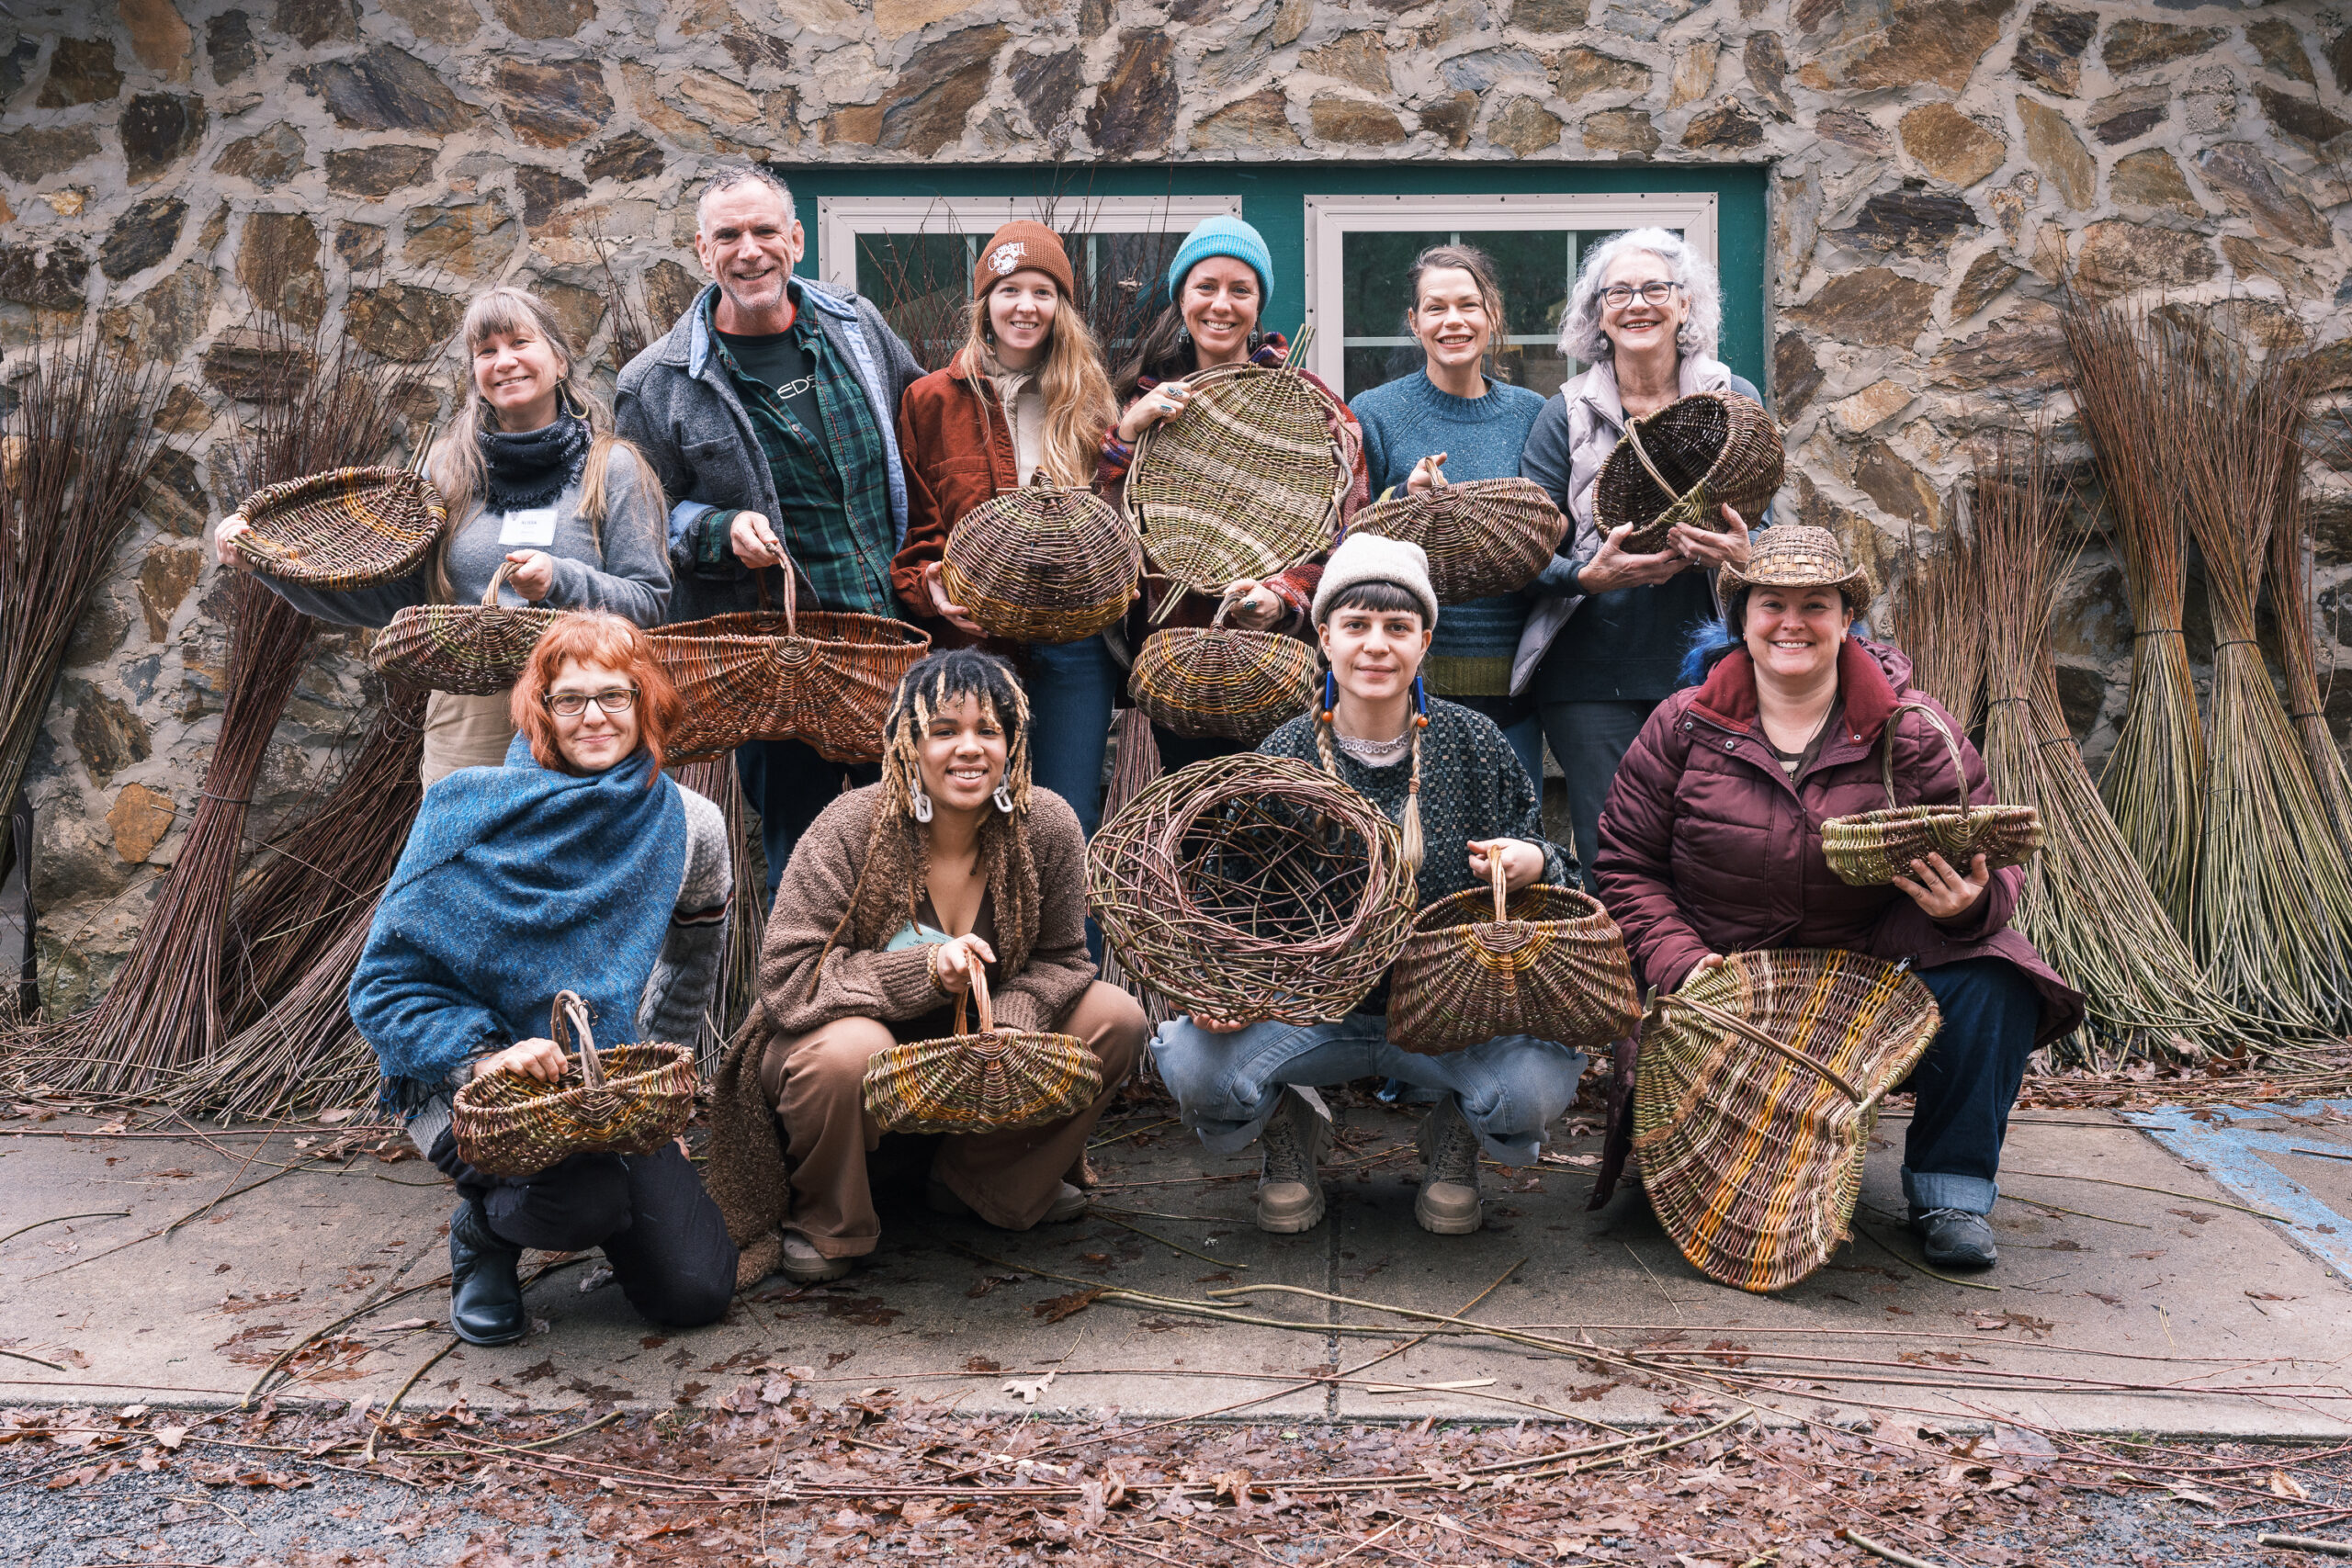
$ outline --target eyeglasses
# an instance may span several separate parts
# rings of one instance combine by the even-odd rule
[[[550,694],[543,698],[547,707],[558,716],[571,717],[582,715],[592,701],[606,715],[622,715],[630,711],[639,694],[634,686],[604,690],[592,694],[571,692]]]
[[[1637,293],[1645,303],[1654,306],[1666,305],[1680,284],[1667,280],[1655,280],[1637,287],[1621,283],[1610,286],[1600,290],[1600,298],[1611,310],[1622,310],[1629,306]]]

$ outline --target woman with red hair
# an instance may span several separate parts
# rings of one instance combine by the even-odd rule
[[[610,612],[574,612],[560,616],[540,638],[512,695],[516,733],[502,767],[461,768],[431,787],[379,908],[348,993],[352,1020],[380,1057],[386,1106],[402,1112],[420,1150],[456,1182],[461,1201],[449,1226],[452,1330],[472,1344],[505,1344],[527,1326],[516,1269],[521,1247],[572,1252],[601,1246],[626,1296],[643,1315],[665,1325],[691,1326],[717,1320],[731,1297],[737,1257],[722,1219],[678,1144],[643,1156],[577,1154],[527,1178],[491,1178],[462,1160],[450,1130],[453,1095],[467,1081],[498,1072],[559,1082],[567,1058],[545,1033],[556,994],[569,989],[586,1002],[597,1043],[691,1040],[714,989],[731,877],[724,819],[715,805],[662,774],[664,745],[683,705],[641,630]]]

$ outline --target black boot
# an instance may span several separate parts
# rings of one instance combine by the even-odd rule
[[[450,1323],[454,1334],[469,1343],[484,1346],[509,1344],[525,1337],[526,1325],[517,1269],[521,1249],[504,1244],[492,1234],[480,1207],[470,1201],[461,1203],[449,1223],[450,1292]]]

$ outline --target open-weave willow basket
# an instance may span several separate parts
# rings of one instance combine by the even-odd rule
[[[1578,1049],[1631,1035],[1642,1013],[1622,931],[1599,901],[1575,889],[1538,884],[1510,897],[1501,856],[1490,856],[1490,889],[1471,889],[1438,901],[1420,913],[1392,972],[1387,1039],[1401,1049],[1431,1055],[1457,1051],[1501,1035],[1527,1035]]]
[[[577,1029],[577,1055],[554,1086],[520,1073],[502,1072],[470,1079],[453,1097],[452,1132],[458,1156],[488,1176],[526,1178],[574,1155],[601,1152],[626,1155],[648,1154],[682,1132],[692,1111],[696,1085],[695,1053],[686,1045],[654,1043],[627,1044],[596,1050],[585,1008],[578,995],[566,989],[555,998],[548,1037],[562,1048],[572,1027]]]
[[[1101,1059],[1073,1035],[996,1028],[985,974],[976,964],[967,994],[978,1007],[978,1032],[966,1032],[966,994],[957,997],[953,1036],[891,1045],[873,1054],[863,1080],[864,1105],[885,1131],[928,1134],[991,1132],[1038,1126],[1077,1113],[1101,1095],[1104,1084]]]
[[[1691,976],[1678,992],[1653,999],[1641,1038],[1634,1097],[1634,1146],[1654,1212],[1688,1259],[1710,1278],[1756,1293],[1779,1290],[1805,1278],[1847,1240],[1871,1133],[1883,1096],[1904,1080],[1928,1047],[1941,1020],[1931,993],[1904,966],[1840,949],[1797,949],[1739,953]]]
[[[754,573],[761,610],[722,615],[653,629],[647,634],[684,704],[684,719],[670,739],[670,750],[681,762],[718,755],[752,739],[799,739],[836,762],[871,761],[881,756],[884,720],[899,679],[931,648],[929,636],[905,622],[850,612],[798,611],[795,567],[788,557],[782,563],[786,603],[782,615],[772,612],[764,573]]]
[[[1170,628],[1149,634],[1134,660],[1129,689],[1136,706],[1168,729],[1189,739],[1235,739],[1253,745],[1288,719],[1306,710],[1314,696],[1317,671],[1315,651],[1301,639],[1280,634],[1228,628],[1223,624],[1233,601],[1221,603],[1209,628]]]
[[[1883,775],[1889,808],[1825,820],[1821,829],[1824,856],[1840,880],[1851,886],[1883,886],[1911,873],[1911,863],[1939,852],[1954,870],[1965,874],[1975,854],[1985,854],[1989,870],[2023,863],[2044,844],[2044,828],[2034,807],[1998,804],[1972,808],[1967,802],[1967,773],[1958,740],[1941,716],[1925,703],[1900,703],[1883,728]],[[1957,806],[1896,805],[1893,763],[1896,726],[1904,711],[1920,712],[1941,736],[1950,752],[1961,795]]]
[[[1036,484],[1001,494],[967,513],[954,527],[944,547],[941,575],[948,598],[993,636],[1030,643],[1059,644],[1079,641],[1101,632],[1125,614],[1140,575],[1143,551],[1134,526],[1118,510],[1089,491]]]
[[[1560,543],[1566,524],[1544,487],[1526,479],[1508,478],[1436,486],[1417,494],[1399,492],[1356,513],[1349,530],[1419,545],[1427,554],[1432,587],[1442,605],[1519,591],[1542,571]]]
[[[499,604],[497,596],[513,567],[502,561],[479,605],[434,604],[408,606],[399,611],[371,644],[369,660],[388,680],[456,694],[490,695],[514,685],[538,638],[561,612],[535,606],[513,607]]]
[[[1094,834],[1087,856],[1089,907],[1126,975],[1198,1017],[1240,1025],[1272,1019],[1302,1023],[1341,1018],[1366,996],[1392,964],[1410,931],[1417,901],[1415,874],[1404,858],[1400,831],[1373,801],[1309,763],[1291,758],[1243,752],[1193,764],[1151,783]]]
[[[1330,547],[1338,530],[1340,505],[1351,478],[1331,417],[1337,400],[1295,368],[1237,365],[1216,367],[1186,378],[1193,395],[1182,412],[1148,428],[1140,440],[1122,495],[1141,528],[1142,546],[1155,570],[1196,592],[1216,593],[1235,581],[1272,576]]]
[[[341,468],[270,485],[247,497],[237,511],[251,526],[233,539],[233,546],[254,567],[280,581],[340,592],[372,587],[409,574],[425,559],[446,522],[446,508],[439,492],[420,475],[398,467],[375,466]]]
[[[1605,461],[1594,487],[1595,515],[1602,534],[1625,524],[1634,529],[1620,547],[1630,553],[1655,553],[1663,547],[1668,529],[1679,524],[1720,533],[1724,526],[1718,507],[1728,504],[1752,525],[1781,485],[1785,455],[1778,426],[1758,404],[1734,392],[1706,391],[1689,395],[1647,416],[1628,421],[1624,436]]]

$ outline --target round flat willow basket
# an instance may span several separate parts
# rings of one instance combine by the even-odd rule
[[[1720,533],[1724,526],[1718,507],[1728,504],[1752,525],[1781,485],[1785,458],[1781,434],[1770,416],[1753,400],[1725,390],[1692,393],[1647,416],[1629,421],[1623,439],[1605,461],[1593,491],[1596,522],[1602,534],[1625,524],[1634,528],[1621,547],[1630,553],[1655,553],[1663,547],[1669,528],[1681,524]]]
[[[496,598],[513,566],[502,561],[479,605],[413,605],[401,609],[376,637],[369,649],[370,663],[390,681],[457,694],[490,695],[512,687],[537,640],[561,612],[532,606],[501,606]]]
[[[1538,884],[1510,896],[1499,858],[1495,858],[1489,890],[1468,890],[1440,900],[1421,912],[1391,975],[1387,1039],[1403,1050],[1428,1055],[1448,1054],[1503,1035],[1527,1035],[1580,1050],[1632,1034],[1642,1010],[1622,931],[1598,900],[1574,889]]]
[[[1551,559],[1563,536],[1566,522],[1542,486],[1525,479],[1510,478],[1443,485],[1415,494],[1398,493],[1362,510],[1352,519],[1349,530],[1419,545],[1427,554],[1432,586],[1442,605],[1519,591],[1534,579]]]
[[[1941,1021],[1934,998],[1907,967],[1840,949],[1758,951],[1730,955],[1719,967],[1695,972],[1675,994],[1654,998],[1643,1027],[1634,1089],[1634,1145],[1654,1211],[1686,1258],[1711,1279],[1753,1292],[1775,1292],[1806,1278],[1847,1240],[1872,1128],[1883,1096],[1901,1083],[1927,1049]]]
[[[1055,1032],[1016,1031],[996,1027],[985,974],[975,971],[968,994],[978,1005],[978,1032],[966,1032],[966,994],[957,997],[953,1036],[891,1045],[873,1054],[862,1083],[865,1109],[885,1131],[932,1134],[1001,1131],[1043,1125],[1078,1113],[1101,1095],[1103,1086],[1102,1062],[1075,1036]]]
[[[1149,634],[1134,660],[1129,689],[1135,705],[1154,721],[1187,739],[1230,739],[1254,745],[1288,719],[1306,710],[1313,699],[1317,671],[1315,652],[1306,643],[1286,635],[1227,628],[1223,623],[1231,604],[1222,602],[1210,628],[1170,628]]]
[[[486,1174],[502,1177],[532,1176],[574,1155],[605,1152],[633,1156],[650,1153],[682,1132],[691,1115],[697,1081],[694,1052],[685,1045],[653,1043],[595,1049],[583,1002],[568,989],[556,997],[548,1037],[563,1047],[572,1026],[577,1028],[577,1056],[554,1086],[518,1073],[496,1073],[472,1079],[457,1090],[452,1110],[452,1132],[459,1156]]]
[[[420,476],[405,468],[379,466],[342,468],[270,485],[246,498],[237,510],[251,527],[233,540],[233,546],[255,569],[277,580],[338,592],[370,587],[408,575],[424,561],[447,520],[440,493]]]
[[[1833,873],[1849,886],[1883,886],[1911,873],[1911,863],[1939,852],[1954,870],[1964,874],[1976,854],[1985,854],[1989,870],[2024,863],[2044,844],[2044,829],[2035,807],[2002,804],[1972,808],[1967,803],[1967,774],[1958,741],[1940,716],[1924,703],[1900,703],[1887,721],[1883,738],[1883,779],[1890,804],[1887,809],[1826,819],[1821,829],[1824,854]],[[1945,741],[1960,786],[1958,806],[1896,805],[1893,764],[1896,725],[1905,710],[1922,713]]]
[[[1186,378],[1194,394],[1182,412],[1145,431],[1122,491],[1125,502],[1139,523],[1143,548],[1154,570],[1197,592],[1217,593],[1233,581],[1278,574],[1331,546],[1351,475],[1332,427],[1333,398],[1295,369],[1241,365],[1216,367]]]
[[[992,636],[1030,643],[1060,644],[1083,640],[1114,624],[1127,611],[1142,570],[1142,548],[1135,527],[1117,509],[1088,491],[1035,485],[999,494],[956,522],[943,550],[942,577],[946,594]]]

